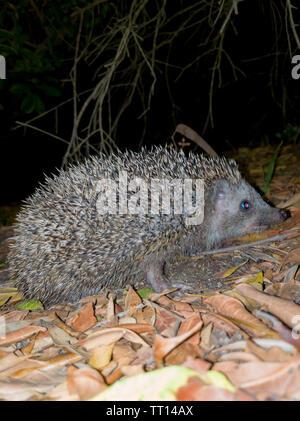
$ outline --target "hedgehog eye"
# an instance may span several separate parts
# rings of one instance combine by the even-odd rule
[[[250,205],[248,201],[242,201],[240,205],[241,209],[245,211],[249,209],[250,207]]]

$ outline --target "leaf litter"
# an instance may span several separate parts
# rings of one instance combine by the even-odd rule
[[[48,310],[43,309],[40,302],[33,300],[24,301],[11,281],[1,282],[0,295],[0,400],[50,401],[111,400],[227,400],[231,401],[280,400],[300,400],[300,394],[300,195],[300,185],[291,167],[298,167],[290,146],[284,146],[277,157],[279,173],[270,183],[270,190],[267,197],[275,203],[289,207],[292,217],[276,228],[229,242],[231,250],[191,259],[186,264],[204,264],[205,275],[198,272],[197,287],[192,294],[176,295],[176,289],[155,293],[147,288],[137,292],[129,286],[122,296],[111,291],[82,299],[79,303],[58,305]],[[263,171],[257,171],[257,156],[262,156],[262,166],[266,165],[272,153],[272,147],[250,151],[249,172],[256,175],[257,185],[264,185]],[[211,283],[202,281],[210,270],[214,276]],[[0,280],[6,269],[5,265],[0,270]],[[207,259],[210,263],[209,271],[205,265]],[[248,247],[238,248],[246,242]],[[264,242],[272,237],[274,241]],[[170,271],[178,269],[175,265]]]

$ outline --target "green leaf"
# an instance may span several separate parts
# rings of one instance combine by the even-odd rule
[[[45,108],[44,102],[43,102],[39,96],[30,92],[25,98],[22,103],[21,106],[21,110],[28,114],[29,114],[35,111],[40,114],[44,112]]]
[[[142,290],[138,290],[137,292],[139,296],[143,299],[146,299],[149,293],[153,293],[155,291],[152,289],[140,289]]]
[[[274,171],[276,160],[279,152],[282,146],[283,142],[281,141],[279,145],[277,147],[268,166],[267,171],[266,178],[266,182],[265,186],[261,187],[261,190],[265,193],[267,193],[269,190],[270,184]]]
[[[35,95],[35,109],[38,114],[42,114],[45,110],[45,105],[44,103],[39,96]]]
[[[15,307],[20,310],[36,310],[43,309],[43,304],[40,302],[42,301],[31,299],[33,300],[25,300],[16,304]]]
[[[208,371],[202,375],[195,371],[181,366],[170,366],[164,368],[141,374],[120,380],[110,386],[103,392],[90,399],[96,401],[120,401],[131,400],[172,401],[176,400],[176,393],[180,387],[185,386],[190,378],[197,377],[207,384],[211,384],[218,388],[234,393],[236,389],[223,373],[213,370]]]
[[[28,94],[30,93],[30,89],[29,85],[20,83],[15,83],[9,88],[9,92],[10,92],[15,95],[20,96],[26,94],[24,93]]]
[[[35,108],[35,104],[34,95],[33,96],[30,92],[24,99],[21,104],[21,110],[28,114],[32,113],[33,112]]]

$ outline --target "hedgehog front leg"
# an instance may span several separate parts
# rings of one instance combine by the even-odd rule
[[[168,280],[164,274],[164,262],[158,261],[154,261],[149,264],[147,272],[147,279],[150,283],[155,291],[161,292],[166,289],[177,288],[184,290],[188,289],[187,285],[183,282],[178,280]]]
[[[153,261],[149,266],[147,272],[147,277],[148,283],[149,281],[155,291],[162,291],[166,289],[170,289],[172,286],[170,282],[166,277],[164,274],[164,262],[158,261]]]

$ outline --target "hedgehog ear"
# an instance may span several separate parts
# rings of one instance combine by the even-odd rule
[[[212,203],[213,205],[216,209],[220,207],[222,208],[222,203],[224,203],[229,196],[230,190],[230,186],[229,182],[225,179],[220,179],[215,182],[212,187],[212,196],[211,194],[212,199]]]

